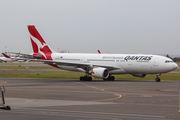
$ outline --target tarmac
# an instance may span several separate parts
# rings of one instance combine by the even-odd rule
[[[67,80],[59,79],[38,79],[16,78],[0,78],[1,83],[3,83],[6,88],[5,93],[5,97],[6,105],[10,106],[12,110],[0,110],[0,118],[7,120],[37,120],[41,119],[46,120],[109,120],[180,120],[179,105],[179,101],[180,81],[160,81],[162,82],[136,80],[137,81],[129,80],[123,80],[109,81],[95,80],[87,82],[71,79]]]

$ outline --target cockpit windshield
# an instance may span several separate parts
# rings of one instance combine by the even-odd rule
[[[165,63],[173,63],[173,61],[171,60],[166,60]]]

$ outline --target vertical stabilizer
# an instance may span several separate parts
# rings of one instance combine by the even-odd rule
[[[48,45],[41,36],[37,30],[34,25],[28,25],[28,29],[30,34],[30,38],[31,40],[32,46],[34,53],[45,53],[43,54],[48,53],[49,53],[49,54],[54,52]]]
[[[11,57],[4,53],[2,53],[4,57],[8,58],[12,58]]]

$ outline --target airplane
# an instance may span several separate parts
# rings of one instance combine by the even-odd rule
[[[2,53],[4,57],[0,57],[0,61],[1,60],[5,62],[14,61],[16,60],[16,57],[17,59],[19,55],[17,54],[16,53],[15,57],[11,57],[4,53]]]
[[[4,53],[2,53],[4,57],[0,57],[0,61],[3,62],[7,62],[12,61],[13,58],[12,58],[6,54]]]
[[[29,60],[19,59],[18,60],[20,52],[16,54],[15,57],[11,57],[4,53],[2,53],[4,56],[5,57],[8,59],[10,60],[8,61],[12,61],[23,62],[27,61]],[[11,53],[11,52],[10,51],[10,53]]]
[[[11,60],[5,57],[0,57],[0,62],[4,62],[11,61]]]
[[[39,33],[34,25],[28,25],[28,29],[30,34],[30,40],[32,44],[33,52],[34,53],[28,54],[23,54],[21,55],[26,55],[39,61],[44,62],[44,63],[60,69],[62,69],[70,71],[80,71],[85,73],[85,76],[80,76],[80,81],[91,81],[92,77],[91,76],[103,79],[105,81],[114,81],[115,77],[111,75],[116,74],[131,74],[132,76],[139,77],[146,77],[148,73],[149,74],[156,74],[157,78],[156,76],[155,82],[161,82],[160,76],[161,74],[169,72],[175,70],[178,66],[178,65],[168,58],[163,56],[147,54],[102,54],[96,53],[98,54],[82,53],[58,53],[51,49],[48,44],[47,44]]]

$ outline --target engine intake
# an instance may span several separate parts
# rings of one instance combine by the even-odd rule
[[[109,77],[109,73],[108,69],[104,68],[95,68],[90,71],[88,72],[94,77],[96,77],[105,79]]]

